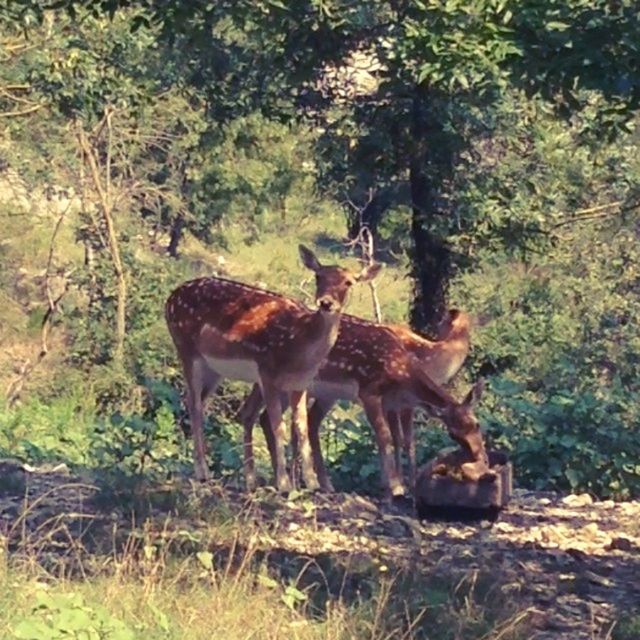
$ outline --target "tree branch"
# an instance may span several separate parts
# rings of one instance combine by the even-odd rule
[[[82,126],[77,126],[77,137],[86,162],[89,167],[93,184],[96,191],[107,230],[108,246],[111,254],[116,280],[117,301],[116,318],[116,343],[114,348],[113,357],[116,362],[121,363],[124,355],[124,346],[126,327],[126,304],[127,288],[124,269],[119,250],[118,240],[113,217],[113,210],[110,195],[111,182],[108,176],[106,180],[106,189],[102,180],[95,151],[90,145]],[[108,131],[108,139],[110,142],[110,112],[107,112],[104,120]],[[106,166],[111,167],[111,147],[108,143]]]
[[[640,202],[638,202],[623,206],[623,201],[618,201],[606,204],[594,206],[576,211],[573,217],[565,219],[555,224],[551,228],[552,231],[559,228],[572,224],[584,221],[594,220],[627,213],[640,207]],[[615,209],[617,206],[618,210],[611,211],[611,209]]]
[[[17,117],[27,115],[39,110],[45,106],[44,104],[37,104],[29,108],[19,111],[0,112],[0,118]]]

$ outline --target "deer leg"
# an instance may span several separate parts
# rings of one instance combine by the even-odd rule
[[[392,448],[392,437],[382,404],[382,398],[378,396],[366,396],[361,398],[366,414],[373,428],[378,448],[380,460],[382,476],[382,482],[385,493],[389,494],[393,497],[399,497],[405,495],[405,489],[395,464]]]
[[[269,453],[273,471],[275,477],[276,467],[276,454],[275,441],[272,428],[269,419],[267,411],[266,410],[261,413],[259,422],[263,432]]]
[[[394,451],[394,457],[396,468],[401,477],[403,477],[402,455],[401,455],[403,443],[402,438],[400,418],[397,411],[387,411],[387,419],[392,439]]]
[[[255,384],[249,395],[245,400],[238,413],[238,420],[243,424],[244,430],[244,470],[246,489],[249,491],[254,491],[256,485],[255,462],[253,448],[253,428],[263,406],[262,394],[259,385]],[[267,430],[271,437],[270,426]]]
[[[299,462],[299,442],[297,429],[292,415],[291,432],[291,461],[290,472],[293,488],[298,489],[301,485],[301,471]]]
[[[282,405],[279,391],[263,378],[261,386],[274,439],[275,481],[277,490],[285,493],[291,491],[291,484],[286,467],[285,447],[284,443],[286,428],[282,415]]]
[[[276,466],[276,452],[275,441],[272,428],[269,419],[267,411],[265,409],[260,415],[259,422],[264,435],[270,458],[275,478]],[[281,394],[281,400],[283,411],[287,409],[288,403],[287,394]]]
[[[317,398],[309,411],[309,438],[315,469],[321,489],[326,492],[335,492],[334,488],[328,475],[325,466],[320,445],[319,432],[322,421],[332,407],[333,403],[323,403]]]
[[[307,405],[307,390],[301,391],[291,391],[290,396],[292,411],[293,421],[297,438],[297,443],[301,458],[302,474],[307,489],[314,491],[319,488],[318,478],[314,469],[311,446],[309,440]]]
[[[416,451],[413,425],[414,415],[413,409],[405,409],[400,412],[400,421],[402,429],[404,448],[409,464],[409,480],[412,491],[415,486],[416,478]]]
[[[203,424],[204,420],[203,409],[204,401],[208,395],[214,391],[218,384],[220,376],[205,366],[203,362],[199,360],[188,361],[183,362],[184,373],[187,386],[187,409],[189,414],[194,447],[193,452],[194,458],[195,478],[200,481],[206,481],[210,477],[206,457],[206,444],[204,438]]]

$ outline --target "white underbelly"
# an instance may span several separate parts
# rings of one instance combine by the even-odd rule
[[[259,382],[259,376],[257,364],[251,360],[227,359],[220,359],[207,356],[206,361],[208,366],[224,378],[249,382]]]

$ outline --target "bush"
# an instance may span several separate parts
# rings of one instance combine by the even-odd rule
[[[632,319],[631,304],[638,291],[639,279],[632,266],[640,257],[631,228],[579,230],[567,245],[550,253],[534,268],[496,265],[460,279],[458,295],[473,299],[480,308],[490,309],[496,317],[492,324],[477,334],[471,369],[477,373],[491,374],[491,391],[483,416],[492,440],[512,451],[518,480],[526,486],[591,492],[599,496],[626,498],[640,494],[640,443],[637,434],[640,423],[640,375],[640,328]]]

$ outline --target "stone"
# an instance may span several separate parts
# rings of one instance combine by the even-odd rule
[[[612,538],[609,548],[612,550],[618,550],[627,552],[633,550],[634,546],[633,542],[628,538],[621,536]]]
[[[593,498],[588,494],[585,493],[581,494],[572,494],[565,496],[562,500],[562,504],[573,507],[579,507],[591,505],[593,504]]]
[[[27,473],[23,465],[19,461],[11,459],[2,459],[0,462],[0,497],[11,496],[23,496],[26,489],[26,481]]]

